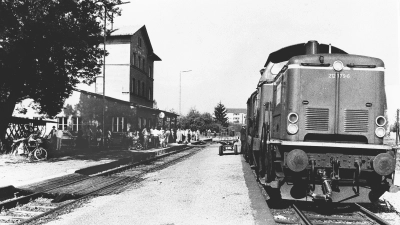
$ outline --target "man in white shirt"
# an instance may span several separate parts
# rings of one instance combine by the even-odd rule
[[[61,148],[63,133],[63,132],[59,127],[56,134],[57,138],[57,146],[56,150],[59,151]]]
[[[154,133],[155,131],[154,127],[151,127],[150,130],[150,136],[151,144],[153,147],[155,142],[153,141],[155,141],[154,137]]]
[[[158,128],[155,128],[154,131],[154,147],[157,148],[159,147],[159,138],[160,132]]]

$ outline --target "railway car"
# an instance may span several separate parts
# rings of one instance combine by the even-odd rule
[[[384,62],[377,58],[348,54],[339,48],[314,41],[309,42],[288,46],[270,54],[263,69],[255,92],[251,94],[247,102],[247,146],[244,156],[255,168],[259,178],[267,187],[279,192],[282,199],[294,199],[304,201],[343,202],[375,202],[384,192],[397,190],[393,185],[396,160],[396,148],[382,144],[386,131],[386,99],[384,85]]]

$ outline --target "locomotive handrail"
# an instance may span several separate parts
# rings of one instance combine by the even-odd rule
[[[308,66],[323,67],[328,67],[332,64],[326,63],[301,63],[302,66]]]
[[[376,68],[376,65],[359,65],[352,63],[348,64],[347,63],[347,67],[354,68]]]
[[[309,146],[314,147],[312,146],[319,147],[331,147],[348,148],[369,149],[388,150],[392,150],[393,148],[392,146],[386,145],[366,144],[343,143],[325,142],[314,142],[288,141],[273,139],[271,139],[270,143],[273,144],[283,145],[290,146]]]

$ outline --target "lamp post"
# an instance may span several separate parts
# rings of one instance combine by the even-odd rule
[[[179,113],[181,116],[181,88],[182,90],[181,85],[181,74],[185,72],[190,72],[193,70],[187,70],[185,71],[180,71],[180,85],[179,100]]]
[[[103,7],[104,7],[104,25],[103,36],[104,40],[103,47],[104,52],[103,59],[103,98],[102,117],[102,139],[103,149],[105,145],[105,110],[106,106],[105,95],[105,71],[106,53],[105,55],[106,49],[106,40],[107,30],[106,26],[107,10],[107,6],[111,7],[124,4],[131,3],[129,2],[124,2],[117,4],[113,4],[107,5],[103,2],[101,2]]]

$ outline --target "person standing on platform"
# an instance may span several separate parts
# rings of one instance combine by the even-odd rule
[[[200,133],[199,129],[197,129],[196,134],[196,140],[199,141],[200,139]]]
[[[180,144],[178,143],[180,143],[181,133],[180,128],[178,128],[176,132],[176,143]]]
[[[182,129],[181,134],[182,132],[182,142],[184,145],[187,140],[186,138],[187,136],[187,130],[186,129]]]
[[[99,147],[101,146],[102,138],[102,129],[99,127],[98,126],[96,133],[97,146]]]
[[[195,131],[193,130],[191,130],[191,134],[192,138],[193,141],[197,141],[196,134],[195,136]]]
[[[63,132],[59,126],[57,133],[56,132],[57,142],[57,146],[56,150],[58,151],[62,150],[61,149],[62,142]]]
[[[142,131],[143,137],[143,149],[148,149],[148,145],[149,133],[146,127],[145,128],[144,127]]]
[[[167,129],[165,133],[165,146],[167,146],[167,143],[168,145],[170,138],[171,132],[170,128],[169,130]]]
[[[87,146],[90,150],[91,144],[91,139],[93,135],[93,133],[90,127],[91,126],[87,126],[86,133],[87,142]]]
[[[190,143],[191,141],[191,130],[189,129],[187,129],[187,142]]]
[[[163,129],[162,127],[159,133],[159,143],[161,148],[164,148],[165,134],[164,130]]]
[[[150,134],[149,138],[150,136],[150,141],[149,145],[151,145],[151,147],[155,146],[154,142],[155,140],[154,136],[156,135],[154,135],[155,131],[154,127],[151,127],[150,129],[150,133],[149,136]]]
[[[159,141],[160,137],[159,139],[160,133],[160,129],[157,127],[156,129],[155,127],[154,136],[155,141],[154,142],[155,146],[153,147],[158,148],[159,148]]]
[[[57,150],[57,129],[56,131],[55,126],[53,126],[52,129],[49,134],[51,140],[51,144],[52,148],[53,149]]]
[[[240,131],[240,136],[241,148],[241,152],[239,152],[243,154],[245,150],[245,146],[247,138],[246,135],[246,131],[245,126],[242,126],[241,130]]]

